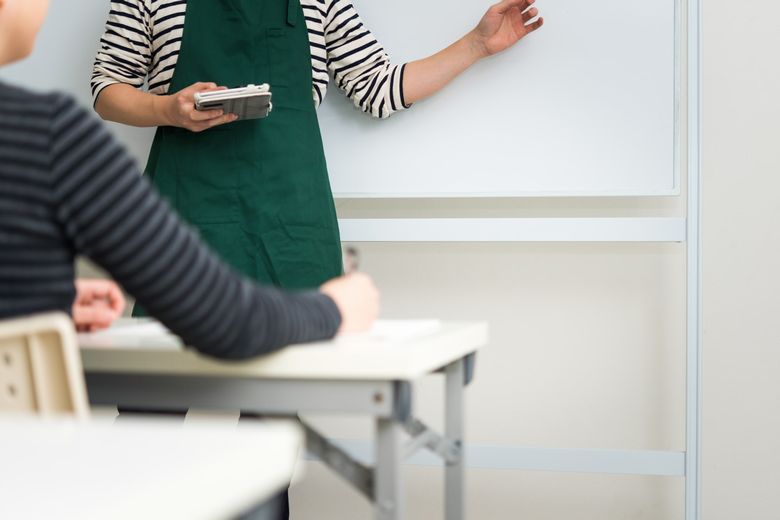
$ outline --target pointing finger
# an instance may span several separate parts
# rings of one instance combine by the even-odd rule
[[[529,24],[525,25],[526,29],[527,29],[528,33],[530,33],[538,29],[543,26],[545,20],[541,17],[535,21]]]
[[[528,22],[537,16],[539,13],[538,9],[534,7],[532,7],[523,13],[522,16],[524,22]]]

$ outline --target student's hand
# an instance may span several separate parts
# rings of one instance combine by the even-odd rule
[[[342,320],[339,332],[361,332],[369,329],[377,318],[379,314],[379,292],[369,277],[361,273],[356,273],[332,280],[323,285],[320,290],[334,300],[341,314]]]
[[[108,328],[114,321],[122,315],[125,307],[125,300],[122,292],[114,282],[109,280],[86,280],[80,279],[75,282],[77,292],[72,311],[74,324],[79,332],[88,332]]]
[[[499,53],[507,49],[529,34],[540,28],[544,22],[542,17],[535,19],[539,14],[538,9],[532,6],[535,0],[504,0],[489,8],[487,12],[476,27],[469,35],[473,44],[484,57]]]
[[[234,114],[224,114],[222,110],[197,111],[195,107],[195,94],[199,92],[205,92],[225,89],[227,87],[219,87],[214,83],[208,83],[198,82],[176,93],[164,97],[164,117],[170,126],[185,128],[193,132],[201,132],[210,128],[237,120],[238,116]]]

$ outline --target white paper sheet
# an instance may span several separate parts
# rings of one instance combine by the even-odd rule
[[[136,337],[149,337],[165,335],[172,335],[171,331],[159,322],[155,320],[144,318],[145,319],[119,320],[109,329],[93,333],[92,336],[97,337],[102,335],[114,337],[126,335]]]
[[[351,333],[339,335],[339,338],[348,339],[364,339],[368,338],[373,340],[388,341],[404,341],[428,335],[437,332],[441,327],[441,322],[438,320],[378,320],[369,332],[363,333]]]
[[[367,339],[385,341],[405,341],[434,333],[440,329],[442,323],[438,320],[378,320],[369,332],[341,334],[338,339]],[[173,335],[171,331],[156,320],[146,318],[144,319],[125,319],[117,321],[110,329],[93,333],[88,335],[95,339],[103,337],[120,338],[131,337],[140,339]]]

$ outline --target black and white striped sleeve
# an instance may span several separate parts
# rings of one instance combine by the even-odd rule
[[[74,250],[89,257],[109,272],[142,306],[190,345],[210,356],[228,359],[243,359],[269,352],[290,344],[332,338],[340,323],[339,311],[331,299],[317,291],[292,293],[269,287],[259,287],[235,274],[208,251],[193,231],[184,225],[139,174],[133,160],[102,125],[68,98],[59,96],[55,99],[50,132],[50,157],[58,219]]]
[[[351,2],[347,0],[333,0],[327,7],[324,28],[329,70],[333,73],[335,83],[346,93],[361,110],[378,118],[386,118],[398,111],[408,108],[404,99],[403,84],[405,65],[393,65],[382,46],[365,26]]]
[[[92,95],[95,102],[103,89],[112,84],[123,83],[138,87],[143,86],[151,67],[152,59],[151,25],[149,0],[111,0],[110,10],[103,35],[100,40],[100,46],[94,63],[91,84]]]

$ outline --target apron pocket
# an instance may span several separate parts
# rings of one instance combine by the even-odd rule
[[[296,225],[285,225],[285,227],[262,233],[262,241],[276,275],[275,277],[281,287],[289,289],[315,289],[328,280],[342,274],[342,267],[341,247],[336,235],[330,228]]]
[[[300,45],[299,38],[306,38],[295,27],[285,26],[287,27],[267,28],[267,47],[271,90],[276,95],[275,89],[282,87],[312,88],[311,65],[311,53],[309,45]],[[274,105],[278,101],[275,96]]]

